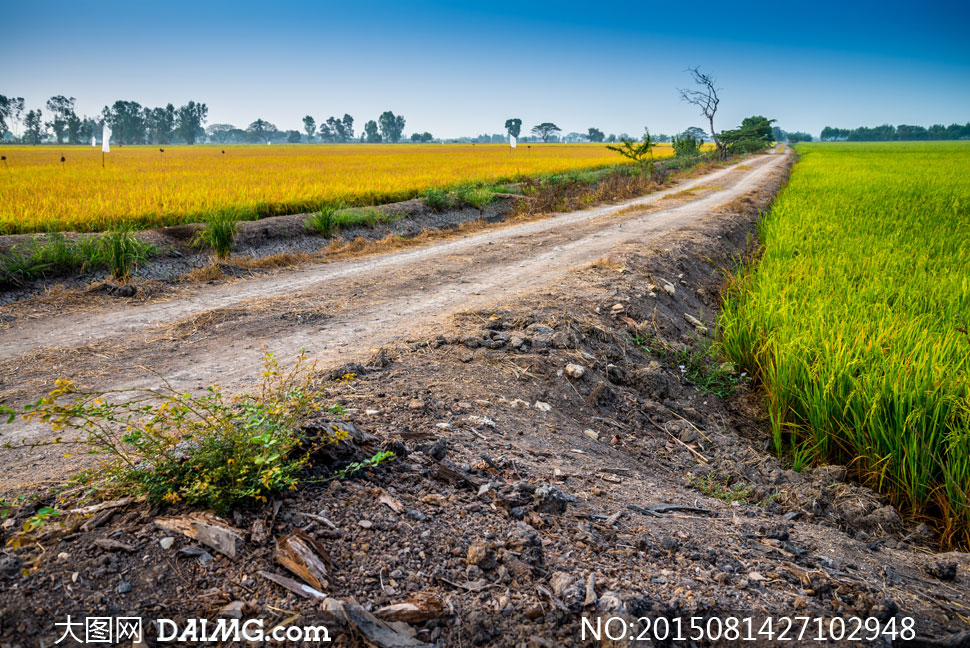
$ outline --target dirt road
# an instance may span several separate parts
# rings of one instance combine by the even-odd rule
[[[324,366],[358,359],[377,347],[421,336],[457,312],[497,304],[515,296],[543,290],[572,269],[599,260],[622,242],[644,241],[688,223],[760,186],[788,155],[782,152],[760,156],[641,198],[524,223],[508,225],[414,249],[349,260],[309,265],[296,270],[200,288],[191,295],[162,302],[59,313],[40,317],[16,317],[0,332],[0,394],[6,403],[22,404],[42,394],[58,376],[108,389],[150,385],[157,381],[146,366],[166,376],[177,388],[197,389],[217,381],[229,391],[249,386],[258,375],[263,351],[275,352],[285,361],[303,348]],[[17,425],[0,431],[0,441],[14,441],[40,431]]]

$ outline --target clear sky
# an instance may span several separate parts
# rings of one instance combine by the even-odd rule
[[[694,109],[678,100],[677,88],[689,84],[685,69],[693,64],[716,75],[723,90],[717,128],[730,128],[752,113],[775,118],[785,130],[806,130],[817,135],[823,126],[970,122],[970,2],[820,0],[816,2],[704,1],[563,2],[299,1],[144,0],[98,1],[4,0],[0,46],[0,94],[25,97],[28,107],[40,107],[54,93],[77,97],[77,113],[93,115],[118,98],[153,106],[197,100],[209,105],[209,123],[230,123],[244,127],[259,116],[284,129],[300,129],[302,116],[354,115],[357,130],[388,108],[407,117],[406,133],[429,131],[439,138],[502,131],[506,117],[521,117],[526,131],[540,121],[553,121],[566,132],[598,127],[608,133],[675,132],[703,123]]]

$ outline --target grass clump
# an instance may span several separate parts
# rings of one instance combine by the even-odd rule
[[[703,394],[711,394],[723,398],[729,397],[747,376],[746,371],[739,375],[732,364],[720,361],[717,356],[718,348],[708,340],[698,340],[696,344],[677,348],[652,335],[636,335],[633,339],[636,345],[670,365],[677,367],[683,381],[694,386]]]
[[[334,426],[309,439],[300,428],[301,421],[320,410],[321,389],[311,381],[312,371],[303,353],[289,371],[270,354],[266,356],[261,384],[257,392],[236,397],[225,396],[218,386],[211,386],[203,396],[180,393],[166,383],[161,389],[86,392],[69,381],[58,380],[54,390],[22,412],[25,419],[46,422],[55,430],[73,430],[81,435],[71,442],[90,452],[107,455],[99,473],[112,485],[133,491],[156,503],[184,502],[224,512],[233,508],[267,501],[269,495],[297,487],[299,476],[317,447],[340,441],[347,433]]]
[[[15,287],[35,279],[54,277],[74,273],[91,273],[106,267],[115,279],[127,279],[134,267],[145,262],[157,252],[153,245],[138,240],[130,229],[120,228],[96,237],[87,236],[76,241],[70,241],[61,233],[52,233],[42,237],[34,237],[29,244],[15,246],[6,254],[0,257],[0,287]]]
[[[102,262],[109,270],[113,278],[120,280],[127,280],[130,276],[132,270],[138,265],[145,262],[154,252],[154,247],[139,240],[135,237],[130,227],[122,227],[105,233],[98,240],[98,249]]]
[[[495,193],[486,187],[462,186],[456,190],[456,196],[460,203],[476,209],[482,212],[486,206],[495,201]]]
[[[690,486],[707,495],[731,504],[736,503],[740,505],[748,505],[755,490],[753,486],[743,483],[733,483],[729,477],[721,477],[713,470],[702,476],[692,476],[687,480]]]
[[[765,250],[756,268],[740,277],[728,295],[721,313],[722,347],[730,359],[761,382],[776,451],[790,453],[803,463],[838,463],[848,465],[852,477],[888,497],[904,514],[935,521],[945,545],[970,547],[970,337],[968,333],[970,257],[970,184],[966,180],[970,151],[969,142],[799,144],[801,159],[793,170],[790,182],[758,229]]]
[[[325,206],[318,212],[310,216],[305,223],[306,230],[316,232],[326,238],[330,238],[336,234],[338,227],[337,227],[335,214],[341,207],[336,205]]]
[[[424,193],[423,198],[428,207],[435,213],[439,213],[444,211],[450,207],[452,203],[447,191],[443,189],[435,187],[430,187]]]
[[[235,247],[235,237],[238,227],[239,215],[234,212],[225,212],[213,216],[206,222],[203,230],[196,236],[195,244],[200,247],[208,247],[215,252],[217,259],[223,260],[228,259]]]

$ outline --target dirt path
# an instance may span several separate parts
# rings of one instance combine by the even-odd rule
[[[515,296],[540,291],[572,269],[599,260],[622,242],[643,241],[684,225],[760,186],[788,155],[773,153],[687,181],[655,194],[621,203],[498,228],[406,251],[307,266],[293,271],[202,288],[192,295],[160,303],[116,307],[90,312],[65,313],[38,319],[19,317],[0,333],[0,402],[21,403],[38,397],[58,377],[69,377],[102,388],[144,387],[157,381],[144,367],[166,376],[177,388],[196,389],[217,381],[230,392],[252,383],[258,374],[264,349],[289,360],[302,348],[323,365],[335,365],[362,357],[376,347],[419,336],[457,312],[497,304]],[[17,425],[0,431],[1,441],[18,440],[40,431]]]

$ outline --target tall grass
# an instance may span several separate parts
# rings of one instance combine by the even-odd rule
[[[765,251],[756,269],[742,276],[727,298],[720,319],[726,355],[763,383],[774,442],[779,451],[792,450],[799,463],[846,462],[858,479],[885,495],[906,513],[936,521],[946,544],[970,547],[970,215],[970,142],[946,143],[826,144],[799,145],[802,159],[795,167],[789,184],[758,229]]]

